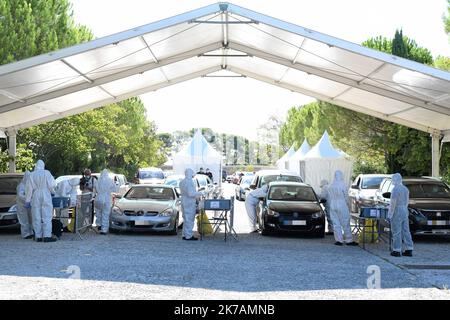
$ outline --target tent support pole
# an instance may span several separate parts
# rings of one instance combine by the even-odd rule
[[[431,134],[432,144],[432,176],[435,177],[439,177],[440,147],[440,141],[441,135],[437,134]]]
[[[15,173],[16,171],[16,131],[9,131],[5,134],[7,134],[8,140],[8,153],[10,158],[9,163],[8,172],[11,173]]]

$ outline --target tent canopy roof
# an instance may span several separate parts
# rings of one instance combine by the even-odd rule
[[[209,162],[215,162],[220,163],[222,159],[221,154],[212,147],[206,140],[199,130],[197,130],[194,135],[190,142],[184,147],[178,153],[173,156],[173,162],[180,160],[190,159],[194,161]]]
[[[289,160],[298,160],[303,159],[305,155],[309,152],[311,148],[306,139],[306,137],[298,150],[292,155]]]
[[[328,132],[326,130],[323,135],[316,145],[305,155],[304,159],[344,159],[348,157],[348,155],[342,151],[334,148],[330,141]]]
[[[370,49],[228,3],[218,3],[146,25],[47,54],[0,66],[0,129],[10,131],[61,118],[152,91],[190,79],[226,70],[297,92],[353,110],[435,134],[450,134],[450,73],[421,64]]]
[[[289,160],[295,153],[295,149],[293,144],[286,153],[278,160],[277,159],[277,163],[281,163],[281,162]]]

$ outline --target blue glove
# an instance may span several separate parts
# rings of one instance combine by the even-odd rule
[[[31,203],[30,202],[26,202],[24,208],[29,209],[31,208]]]

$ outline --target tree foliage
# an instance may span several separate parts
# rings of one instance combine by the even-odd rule
[[[138,166],[159,165],[165,161],[164,149],[160,150],[162,143],[156,136],[155,125],[147,120],[145,107],[137,97],[115,104],[109,105],[99,109],[26,129],[20,131],[18,135],[17,166],[19,170],[30,169],[32,162],[38,158],[43,159],[54,175],[78,173],[85,167],[91,167],[95,172],[105,167],[131,176]],[[67,0],[0,0],[0,64],[4,64],[52,51],[91,40],[93,36],[89,29],[75,23],[72,14],[71,3]],[[8,157],[5,151],[0,156],[0,171],[5,171]],[[0,149],[5,149],[5,144]]]
[[[318,101],[304,106],[296,107],[289,110],[286,122],[281,129],[281,144],[287,147],[294,143],[298,148],[306,136],[310,144],[316,143],[325,130],[329,131],[333,143],[339,148],[356,158],[355,175],[362,172],[367,173],[399,172],[408,175],[429,175],[431,171],[431,140],[429,134],[349,110],[327,103]],[[403,35],[401,31],[397,30],[392,41],[381,36],[368,39],[362,45],[391,54],[395,54],[421,63],[433,65],[433,59],[429,50],[418,46],[416,42]],[[449,166],[449,149],[446,145],[443,149],[441,165],[444,173]],[[448,60],[443,57],[438,60],[438,67],[447,66]]]

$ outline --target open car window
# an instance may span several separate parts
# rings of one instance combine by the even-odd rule
[[[301,186],[271,186],[268,197],[269,200],[296,201],[317,201],[314,191],[311,187]]]

